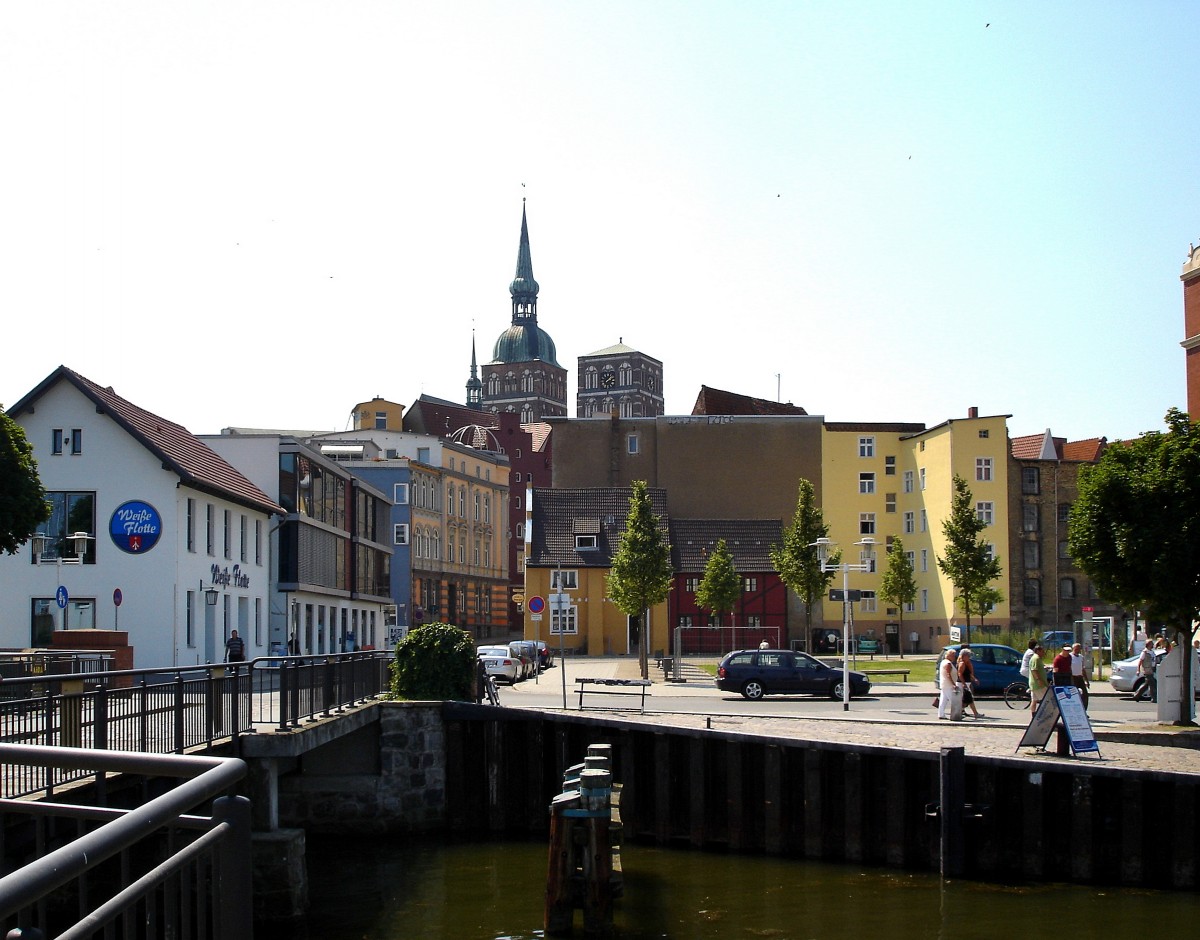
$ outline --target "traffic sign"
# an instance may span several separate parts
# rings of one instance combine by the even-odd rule
[[[120,588],[115,588],[113,594],[113,602],[116,607],[121,606],[123,599],[123,594]]]
[[[60,609],[64,609],[66,607],[69,600],[69,595],[65,586],[59,585],[56,591],[56,601],[57,605]]]
[[[545,601],[541,596],[535,595],[530,597],[527,604],[527,608],[531,613],[538,614],[542,613],[545,609]]]

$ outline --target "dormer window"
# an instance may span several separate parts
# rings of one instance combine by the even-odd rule
[[[577,551],[593,551],[598,549],[598,540],[596,535],[588,534],[575,534],[575,547]]]

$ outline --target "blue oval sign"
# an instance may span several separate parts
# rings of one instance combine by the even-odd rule
[[[162,534],[162,520],[157,510],[147,503],[140,501],[125,502],[115,510],[110,520],[110,536],[114,544],[121,550],[131,554],[142,554],[154,548]]]

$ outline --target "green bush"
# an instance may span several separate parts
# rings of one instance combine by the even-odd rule
[[[430,623],[412,629],[396,647],[395,659],[391,666],[390,690],[393,697],[411,700],[452,700],[474,701],[476,648],[471,635],[458,627],[443,623]]]

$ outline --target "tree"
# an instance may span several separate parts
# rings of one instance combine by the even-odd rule
[[[696,603],[699,607],[710,610],[717,617],[717,626],[721,627],[721,615],[734,609],[741,595],[741,582],[725,540],[719,539],[706,564],[705,572],[695,592]]]
[[[37,472],[37,465],[23,429],[0,409],[0,550],[13,554],[36,532],[39,525],[49,519],[51,508]]]
[[[639,660],[642,678],[648,680],[647,637],[649,608],[665,600],[670,590],[673,574],[670,558],[670,547],[660,527],[660,518],[653,513],[646,481],[633,481],[629,512],[617,552],[613,556],[607,581],[609,597],[626,616],[638,618]]]
[[[1109,445],[1096,464],[1080,467],[1077,499],[1069,512],[1068,529],[1070,554],[1090,579],[1097,594],[1109,602],[1140,610],[1185,634],[1184,650],[1190,649],[1200,605],[1200,428],[1174,407],[1166,413],[1167,432],[1148,432],[1135,440]],[[1184,655],[1179,724],[1191,724],[1192,657]]]
[[[393,697],[411,700],[450,700],[473,701],[475,697],[476,670],[475,663],[477,656],[475,644],[471,634],[455,626],[444,623],[428,623],[410,630],[396,646],[394,660],[390,665],[391,677],[390,688]]]
[[[772,546],[770,553],[771,560],[783,583],[801,599],[805,607],[806,639],[811,636],[812,608],[817,599],[824,596],[836,572],[832,570],[823,571],[818,551],[813,543],[828,536],[829,526],[824,523],[822,511],[816,504],[815,489],[809,480],[800,478],[797,504],[792,525],[784,529],[782,546]],[[833,565],[838,563],[840,555],[836,552],[829,560]]]
[[[899,612],[899,644],[901,657],[903,657],[903,619],[904,607],[914,601],[918,590],[915,579],[913,567],[905,552],[901,537],[895,537],[887,553],[887,566],[880,583],[880,596],[888,603],[895,605]]]
[[[953,493],[950,516],[943,521],[942,531],[947,541],[945,556],[937,558],[938,566],[954,585],[957,600],[966,616],[965,644],[970,644],[970,614],[979,610],[978,596],[1003,574],[1001,563],[980,535],[987,525],[979,516],[973,504],[973,496],[965,480],[956,474],[953,478]]]

